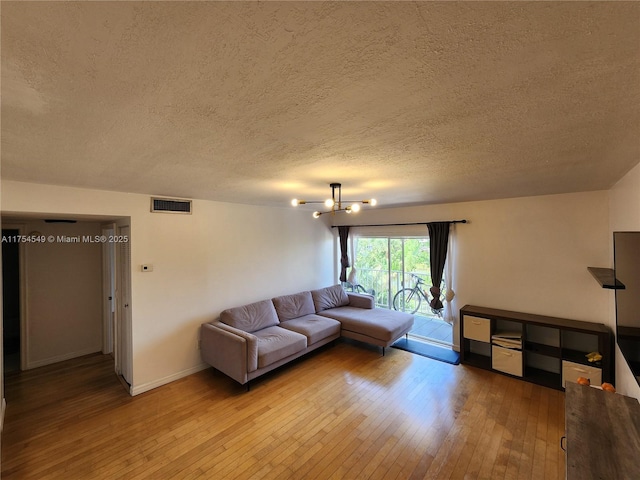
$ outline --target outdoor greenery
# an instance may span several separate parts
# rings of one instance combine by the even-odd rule
[[[429,260],[429,238],[391,238],[359,237],[357,240],[355,265],[357,282],[370,292],[375,292],[376,302],[379,306],[390,308],[393,297],[398,291],[405,287],[410,288],[414,286],[415,280],[410,274],[414,274],[425,280],[427,290],[431,283]],[[431,315],[425,301],[420,310],[425,314]]]

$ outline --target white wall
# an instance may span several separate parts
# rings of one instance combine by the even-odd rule
[[[7,213],[64,213],[131,218],[133,346],[133,384],[136,394],[202,368],[197,347],[198,325],[215,317],[225,308],[278,295],[331,284],[335,281],[334,234],[307,212],[194,200],[194,215],[150,214],[149,196],[2,181],[2,208]],[[470,223],[456,226],[457,271],[455,309],[471,304],[612,324],[611,292],[599,288],[585,267],[612,265],[611,229],[638,229],[640,218],[637,196],[629,200],[616,200],[639,192],[640,174],[637,167],[611,191],[611,211],[609,207],[609,192],[593,192],[452,204],[362,211],[350,221],[361,223],[393,223],[467,219]],[[631,226],[618,227],[616,204],[625,204],[623,217]],[[154,264],[153,273],[140,272],[140,264]],[[620,363],[617,358],[617,382],[625,382]],[[458,325],[453,332],[458,343]],[[627,208],[635,200],[634,209]]]
[[[455,225],[456,268],[454,309],[457,318],[460,307],[468,304],[602,323],[609,318],[608,292],[599,288],[587,270],[587,266],[601,266],[609,264],[608,195],[606,191],[414,207],[364,210],[349,219],[354,224],[401,223],[467,219],[470,223]],[[454,343],[459,346],[459,327],[456,319],[454,330]]]
[[[225,308],[280,295],[328,285],[334,282],[333,234],[324,223],[316,221],[306,212],[283,208],[271,208],[195,200],[193,204],[193,215],[153,214],[149,212],[150,196],[4,181],[2,185],[2,211],[14,214],[37,213],[131,217],[132,302],[133,346],[133,393],[139,393],[203,368],[198,349],[199,324],[213,319]],[[152,264],[155,271],[142,273],[141,264]]]
[[[609,244],[610,252],[609,261],[603,266],[613,267],[612,239],[614,231],[640,231],[640,164],[638,164],[610,190],[610,227]],[[616,344],[616,388],[620,393],[640,399],[640,388],[619,349]],[[615,298],[612,291],[610,297],[610,305],[609,326],[615,330]]]
[[[102,255],[100,243],[81,242],[77,243],[62,241],[67,239],[86,236],[95,237],[101,234],[100,224],[83,222],[74,224],[59,223],[52,224],[41,221],[32,221],[23,225],[26,234],[36,231],[47,237],[52,236],[57,240],[40,243],[24,243],[28,286],[26,293],[27,368],[32,368],[99,351],[102,346]]]

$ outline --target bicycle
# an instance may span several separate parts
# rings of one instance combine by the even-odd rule
[[[404,288],[397,292],[393,299],[393,308],[398,311],[409,312],[407,313],[415,314],[419,309],[423,298],[429,304],[429,297],[421,285],[427,285],[423,279],[412,273],[409,274],[417,280],[413,288]],[[442,315],[440,311],[432,309],[433,313],[439,316]]]

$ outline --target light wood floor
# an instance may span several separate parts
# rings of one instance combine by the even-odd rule
[[[295,479],[487,479],[564,478],[564,455],[559,446],[564,424],[564,393],[470,367],[449,365],[391,348],[383,358],[378,350],[361,344],[339,343],[334,347],[321,350],[254,383],[250,392],[211,368],[133,398],[128,396],[112,372],[111,358],[101,355],[90,356],[6,377],[7,410],[2,442],[2,479],[185,479],[189,478],[228,479],[288,478]]]

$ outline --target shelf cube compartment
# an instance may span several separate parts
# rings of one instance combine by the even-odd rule
[[[521,377],[523,376],[523,362],[522,351],[504,348],[494,345],[492,347],[492,368],[496,370],[516,376]]]
[[[465,315],[463,325],[463,337],[469,339],[489,343],[491,338],[491,321],[486,318]]]
[[[562,362],[562,387],[566,389],[566,382],[576,382],[579,377],[588,378],[592,385],[600,386],[602,382],[602,369],[564,360]]]

